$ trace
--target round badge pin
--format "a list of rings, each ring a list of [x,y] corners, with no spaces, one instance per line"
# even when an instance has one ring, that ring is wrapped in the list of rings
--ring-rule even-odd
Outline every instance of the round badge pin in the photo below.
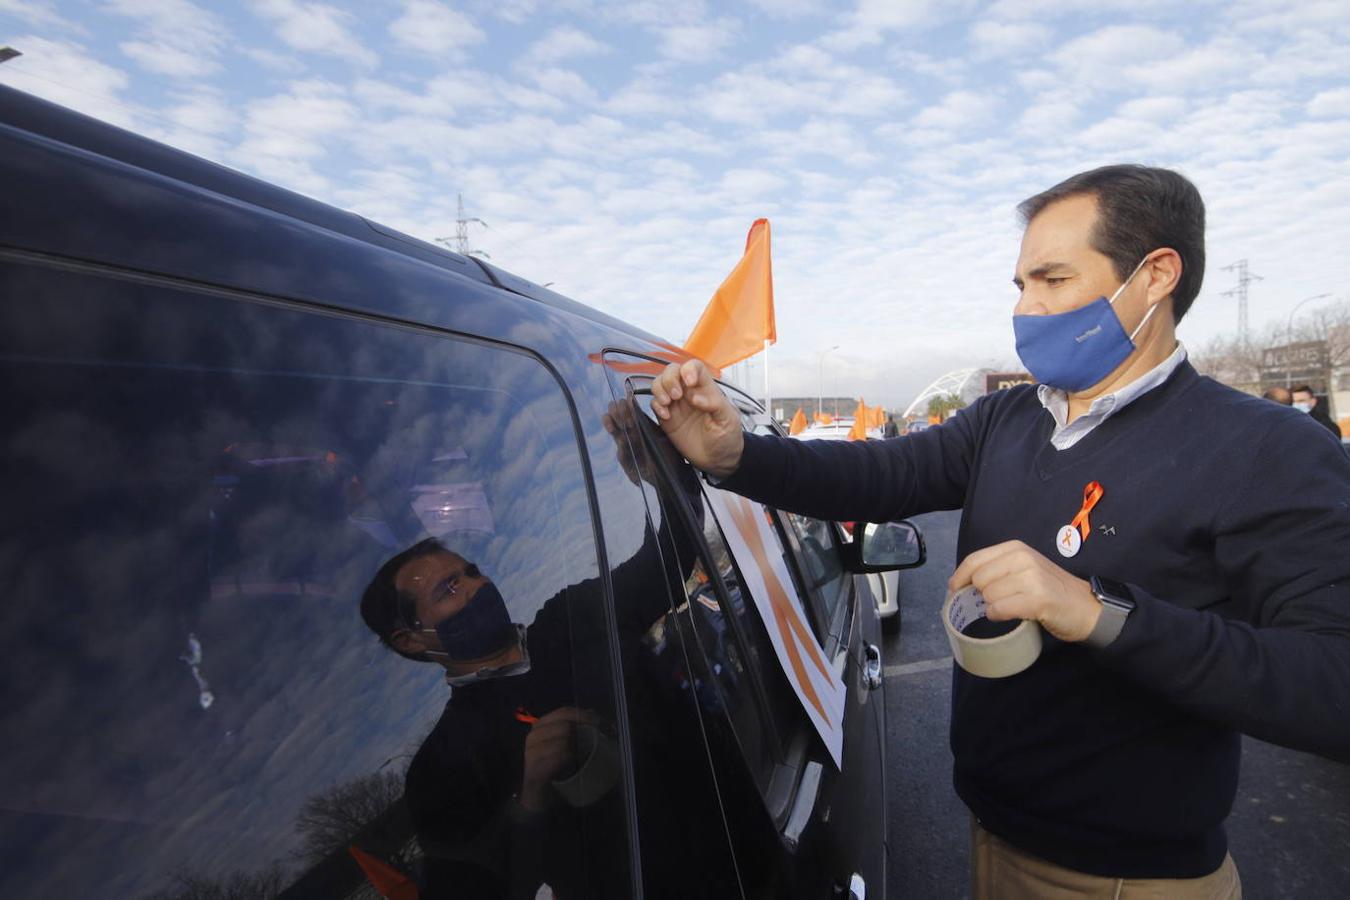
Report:
[[[1068,558],[1075,556],[1083,543],[1078,529],[1072,525],[1066,525],[1059,530],[1056,540],[1056,547],[1062,556]]]

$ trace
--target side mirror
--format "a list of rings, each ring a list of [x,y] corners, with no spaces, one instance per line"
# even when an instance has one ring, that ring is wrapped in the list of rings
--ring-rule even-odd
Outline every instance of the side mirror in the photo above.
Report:
[[[864,527],[859,549],[859,563],[862,571],[889,571],[912,568],[922,565],[926,559],[926,549],[921,531],[911,522],[903,520],[883,523],[867,523]]]

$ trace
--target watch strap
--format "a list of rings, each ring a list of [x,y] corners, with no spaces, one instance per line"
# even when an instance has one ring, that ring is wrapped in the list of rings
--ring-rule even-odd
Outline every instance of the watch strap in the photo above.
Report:
[[[1094,576],[1090,579],[1091,590],[1101,605],[1101,612],[1092,631],[1084,641],[1085,645],[1099,649],[1107,647],[1118,637],[1135,605],[1134,600],[1123,585],[1113,590],[1105,586],[1101,580]]]

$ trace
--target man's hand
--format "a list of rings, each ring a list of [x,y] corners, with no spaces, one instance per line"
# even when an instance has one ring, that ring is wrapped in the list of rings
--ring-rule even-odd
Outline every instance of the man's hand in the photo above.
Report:
[[[577,768],[575,731],[579,725],[597,725],[600,720],[598,714],[573,707],[561,707],[541,717],[533,723],[524,743],[524,768],[519,799],[521,807],[534,813],[546,805],[545,789],[549,782]]]
[[[652,383],[653,409],[663,430],[678,450],[697,468],[723,479],[734,473],[740,462],[744,441],[739,413],[715,382],[703,362],[692,360],[681,364],[670,364]]]
[[[987,616],[992,621],[1019,619],[1035,620],[1058,639],[1068,642],[1082,641],[1090,635],[1101,613],[1101,605],[1092,592],[1089,583],[1072,575],[1021,541],[1008,541],[969,554],[949,579],[948,592],[954,592],[972,584],[981,591],[987,605]]]

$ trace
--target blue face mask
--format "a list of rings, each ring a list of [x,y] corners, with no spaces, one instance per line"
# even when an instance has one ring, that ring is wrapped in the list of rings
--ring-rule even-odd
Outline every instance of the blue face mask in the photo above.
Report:
[[[1153,305],[1133,333],[1127,336],[1113,307],[1114,302],[1143,265],[1145,256],[1109,300],[1103,296],[1082,307],[1064,313],[1044,315],[1013,315],[1017,353],[1028,371],[1038,382],[1070,392],[1077,392],[1097,384],[1118,367],[1136,348],[1133,340],[1159,305]]]
[[[466,661],[481,659],[503,650],[517,639],[518,635],[499,591],[492,582],[484,582],[459,612],[437,624],[434,629],[445,653],[451,660]]]

